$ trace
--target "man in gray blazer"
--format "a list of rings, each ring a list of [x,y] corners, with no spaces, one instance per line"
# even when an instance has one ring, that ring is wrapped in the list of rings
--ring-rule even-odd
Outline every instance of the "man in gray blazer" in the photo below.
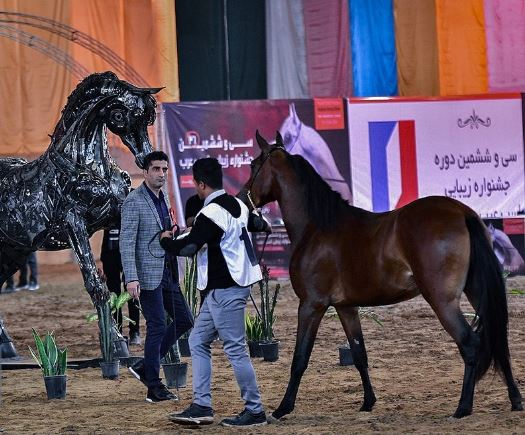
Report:
[[[168,168],[168,157],[163,151],[154,151],[145,157],[143,170],[144,182],[127,196],[122,208],[120,243],[120,250],[127,291],[135,299],[139,300],[146,322],[146,335],[144,353],[144,360],[130,367],[130,372],[148,387],[147,401],[153,403],[165,400],[177,400],[176,396],[167,389],[160,379],[160,360],[180,336],[192,327],[193,323],[192,315],[180,290],[176,262],[172,264],[171,258],[160,246],[159,235],[162,231],[173,227],[169,211],[169,202],[162,189],[166,181]],[[165,311],[169,314],[173,322],[166,326]]]

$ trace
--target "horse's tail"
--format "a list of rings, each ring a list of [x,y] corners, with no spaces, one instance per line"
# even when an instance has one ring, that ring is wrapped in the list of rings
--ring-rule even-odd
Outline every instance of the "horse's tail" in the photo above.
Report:
[[[480,345],[478,363],[476,374],[476,380],[482,378],[492,364],[495,370],[501,373],[503,367],[508,366],[510,358],[508,343],[508,313],[506,291],[502,268],[489,242],[485,228],[481,220],[476,216],[470,216],[465,219],[470,236],[470,245],[471,249],[470,262],[465,291],[467,295],[475,307],[476,311],[476,332],[480,339]]]

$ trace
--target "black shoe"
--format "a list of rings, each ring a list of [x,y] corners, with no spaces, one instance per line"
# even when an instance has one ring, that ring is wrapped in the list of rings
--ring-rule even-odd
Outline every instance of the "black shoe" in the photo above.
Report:
[[[224,419],[220,423],[220,425],[228,427],[238,427],[259,426],[266,425],[267,421],[266,416],[264,410],[256,414],[251,413],[248,409],[244,409],[240,414],[234,417]]]
[[[212,408],[198,405],[199,404],[192,403],[187,409],[179,413],[170,413],[168,416],[169,420],[173,422],[178,424],[191,425],[195,426],[213,424],[214,416]]]
[[[130,335],[129,344],[134,346],[137,345],[141,345],[141,338],[139,333],[137,332],[131,332]]]
[[[145,369],[143,360],[140,360],[134,364],[129,367],[128,366],[128,371],[137,379],[141,381],[143,384],[147,386],[145,378]]]
[[[148,390],[146,401],[150,403],[156,403],[162,401],[172,400],[177,401],[179,400],[177,396],[168,390],[165,385],[161,384],[161,385],[154,387],[149,387]]]

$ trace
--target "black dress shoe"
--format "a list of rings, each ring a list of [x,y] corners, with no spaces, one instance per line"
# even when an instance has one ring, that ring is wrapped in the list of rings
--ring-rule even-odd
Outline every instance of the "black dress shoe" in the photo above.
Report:
[[[169,391],[165,385],[158,385],[160,386],[150,387],[149,386],[146,401],[150,403],[156,403],[162,401],[172,400],[177,401],[179,400],[177,396],[173,393]]]
[[[129,344],[135,346],[141,345],[141,338],[139,333],[137,332],[132,332],[134,333],[130,333],[130,335]]]

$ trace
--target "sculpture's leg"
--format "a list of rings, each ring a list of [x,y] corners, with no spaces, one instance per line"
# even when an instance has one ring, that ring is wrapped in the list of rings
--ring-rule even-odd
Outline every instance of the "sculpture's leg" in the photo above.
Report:
[[[18,356],[15,348],[9,335],[6,330],[4,325],[2,319],[0,319],[0,358],[10,358]]]
[[[9,252],[5,244],[1,246],[5,249],[0,249],[0,293],[3,285],[6,280],[15,273],[19,266],[23,264],[25,260],[24,253],[18,252],[10,247],[11,256],[7,256]],[[16,349],[11,339],[1,318],[0,319],[0,358],[10,358],[18,356]]]
[[[68,229],[68,235],[71,246],[76,255],[82,275],[84,280],[84,284],[97,310],[99,318],[99,334],[102,356],[105,361],[111,361],[113,356],[112,330],[113,322],[108,302],[109,298],[109,292],[106,286],[99,277],[94,259],[89,242],[89,236],[86,228],[84,219],[78,214],[74,210],[70,210],[66,216],[66,221]]]

